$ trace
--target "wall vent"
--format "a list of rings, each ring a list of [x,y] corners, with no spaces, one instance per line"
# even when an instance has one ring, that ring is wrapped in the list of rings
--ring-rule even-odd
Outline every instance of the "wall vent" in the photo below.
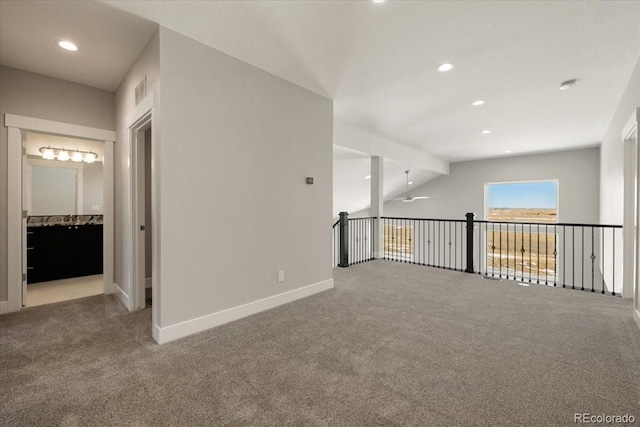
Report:
[[[135,104],[136,106],[140,104],[146,97],[147,94],[146,89],[147,76],[145,75],[141,82],[136,86],[135,91]]]

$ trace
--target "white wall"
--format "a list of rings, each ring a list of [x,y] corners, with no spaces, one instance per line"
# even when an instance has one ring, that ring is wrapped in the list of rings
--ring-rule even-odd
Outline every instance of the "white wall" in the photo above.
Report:
[[[262,307],[260,300],[315,284],[332,285],[331,250],[332,170],[332,101],[167,29],[160,27],[161,90],[159,139],[161,184],[160,188],[161,248],[161,327],[196,331],[216,316],[195,319],[216,313],[222,317],[235,307],[237,314],[247,308],[241,305],[255,303],[252,307]],[[285,282],[277,283],[278,270],[285,270]],[[307,176],[315,177],[314,185],[304,183]],[[188,324],[192,319],[200,326],[190,330]]]
[[[474,212],[477,219],[485,219],[485,183],[557,179],[559,183],[559,222],[599,223],[599,148],[590,148],[577,150],[454,163],[451,166],[449,175],[439,177],[413,190],[411,196],[429,196],[433,199],[415,201],[411,203],[391,201],[385,203],[384,210],[385,216],[423,217],[433,218],[464,219],[465,212]]]
[[[7,183],[7,128],[3,126],[5,113],[21,115],[110,130],[115,129],[114,102],[114,95],[110,92],[13,68],[0,66],[0,216],[0,301],[7,301]]]
[[[600,183],[602,190],[600,196],[600,217],[603,222],[621,224],[623,220],[624,204],[624,146],[622,140],[622,130],[636,109],[640,107],[640,59],[639,59],[632,74],[618,106],[612,118],[602,143],[600,163],[601,170]],[[622,279],[622,266],[616,266],[616,282],[620,283]],[[623,247],[623,242],[621,238],[616,244],[615,251],[622,255]],[[609,276],[613,269],[605,269],[606,276]]]
[[[600,197],[600,217],[603,222],[610,223],[622,224],[624,199],[623,194],[624,153],[621,133],[623,128],[634,112],[636,108],[640,107],[640,58],[631,75],[625,91],[613,116],[601,145],[601,157],[600,161],[601,167],[600,185],[602,189]]]
[[[135,109],[135,88],[146,75],[147,79],[147,94],[159,90],[160,59],[159,42],[159,35],[157,31],[151,37],[119,86],[115,95],[116,129],[115,159],[114,163],[115,171],[115,265],[114,281],[127,297],[130,293],[130,274],[131,240],[130,236],[131,196],[130,144],[126,127],[126,117]]]

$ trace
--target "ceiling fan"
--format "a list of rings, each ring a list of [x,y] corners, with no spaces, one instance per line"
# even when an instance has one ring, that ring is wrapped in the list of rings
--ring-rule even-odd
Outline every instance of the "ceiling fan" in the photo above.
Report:
[[[415,200],[425,199],[429,199],[429,196],[420,196],[412,197],[410,196],[409,183],[409,170],[406,170],[405,173],[406,174],[407,190],[406,197],[398,197],[393,199],[391,199],[395,201],[412,202]]]

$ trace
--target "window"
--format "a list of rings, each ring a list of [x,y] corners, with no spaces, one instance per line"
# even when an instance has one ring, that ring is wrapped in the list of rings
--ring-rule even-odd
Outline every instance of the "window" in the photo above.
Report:
[[[520,277],[524,279],[549,281],[556,278],[558,237],[555,225],[558,218],[558,181],[545,181],[486,184],[487,218],[490,222],[486,231],[487,253],[487,271],[501,277]]]

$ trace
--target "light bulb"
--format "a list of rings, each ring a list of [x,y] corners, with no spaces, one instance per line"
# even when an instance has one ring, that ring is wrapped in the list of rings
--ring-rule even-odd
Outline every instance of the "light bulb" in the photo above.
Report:
[[[70,157],[67,151],[63,150],[61,150],[58,155],[57,159],[60,161],[69,161]]]
[[[69,51],[76,51],[79,49],[78,48],[74,43],[67,40],[62,40],[57,43],[59,47]]]
[[[43,150],[43,152],[42,157],[47,160],[52,160],[55,158],[54,153],[54,152],[51,148],[47,148]]]
[[[74,151],[72,158],[70,159],[74,162],[81,162],[83,161],[83,157],[81,152],[77,151],[75,153]]]
[[[86,154],[84,160],[87,163],[94,163],[96,159],[97,155],[96,154],[91,152]]]

